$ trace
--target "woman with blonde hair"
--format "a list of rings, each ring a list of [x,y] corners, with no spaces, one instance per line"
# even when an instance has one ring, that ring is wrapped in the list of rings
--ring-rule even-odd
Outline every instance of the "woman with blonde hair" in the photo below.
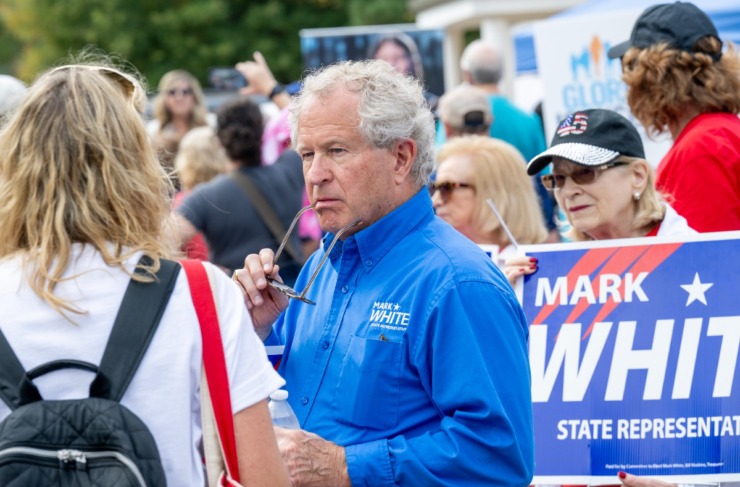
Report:
[[[433,204],[437,214],[476,244],[498,245],[501,264],[515,249],[502,224],[487,203],[487,198],[492,200],[518,244],[532,244],[544,242],[548,234],[543,221],[532,182],[526,173],[524,160],[519,152],[511,145],[503,141],[485,136],[464,136],[455,138],[445,144],[438,153],[436,181],[431,186]]]
[[[179,143],[186,133],[194,128],[204,126],[215,127],[215,119],[208,111],[200,84],[192,74],[184,70],[174,70],[166,73],[160,80],[157,94],[152,101],[154,117],[147,126],[147,131],[151,137],[165,167],[171,169],[173,160],[178,151]]]
[[[144,90],[135,78],[119,70],[103,66],[66,65],[42,74],[29,90],[21,106],[0,135],[0,229],[0,331],[26,370],[58,360],[75,360],[96,367],[107,344],[123,296],[131,280],[149,284],[172,253],[162,234],[170,211],[171,184],[158,162],[140,115],[145,102]],[[154,438],[167,485],[204,486],[204,473],[199,446],[202,440],[199,393],[201,384],[202,348],[200,328],[185,275],[180,273],[139,366],[119,401],[143,422]],[[248,485],[287,485],[287,473],[279,455],[266,404],[267,396],[285,383],[273,370],[253,329],[239,290],[221,272],[213,271],[214,297],[222,332],[234,413],[239,473]],[[43,399],[87,398],[93,375],[88,370],[62,369],[38,379]],[[0,401],[0,422],[10,414],[9,406]]]
[[[181,141],[175,161],[175,171],[181,185],[181,190],[175,195],[173,208],[177,208],[196,186],[208,182],[220,174],[225,173],[230,167],[230,163],[224,149],[213,130],[209,127],[198,127],[187,133]],[[209,250],[202,233],[198,233],[181,247],[183,251],[190,259],[209,260]]]
[[[622,58],[623,78],[628,87],[627,98],[632,113],[651,133],[669,132],[675,142],[658,166],[656,187],[670,199],[672,206],[699,232],[740,230],[740,78],[740,57],[731,42],[723,53],[723,44],[711,19],[692,3],[678,2],[652,6],[644,11],[636,21],[630,39],[610,49],[609,56]]]

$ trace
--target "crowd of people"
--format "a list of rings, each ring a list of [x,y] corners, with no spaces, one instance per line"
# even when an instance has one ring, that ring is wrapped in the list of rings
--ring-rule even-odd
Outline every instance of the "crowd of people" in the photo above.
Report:
[[[153,285],[168,262],[185,256],[206,261],[223,342],[237,445],[239,475],[244,485],[344,486],[355,485],[529,485],[534,474],[534,441],[527,346],[529,325],[511,286],[539,269],[537,261],[516,251],[519,245],[561,241],[580,241],[669,236],[740,229],[740,59],[733,45],[724,45],[712,21],[690,2],[651,6],[637,20],[629,40],[610,49],[609,56],[621,59],[630,110],[650,133],[670,132],[674,144],[662,161],[647,161],[639,131],[628,119],[611,110],[585,107],[564,117],[547,145],[540,118],[515,106],[499,90],[504,60],[496,47],[480,39],[466,46],[460,68],[465,82],[443,94],[433,114],[418,56],[399,35],[385,36],[373,46],[367,60],[340,62],[305,75],[298,95],[288,95],[260,54],[235,66],[249,82],[242,95],[209,113],[197,78],[179,69],[162,76],[148,125],[144,120],[146,98],[137,76],[107,63],[68,64],[43,72],[29,88],[0,78],[0,89],[15,89],[0,134],[0,345],[7,343],[27,371],[64,358],[98,365],[130,281]],[[160,322],[121,401],[153,432],[168,485],[204,485],[200,392],[203,349],[198,318],[186,276],[177,274]],[[87,397],[91,371],[62,369],[37,379],[44,400]],[[284,386],[302,429],[272,428],[266,398]],[[0,371],[0,426],[17,408]],[[628,486],[665,486],[669,484],[620,472],[619,481]],[[276,371],[263,347],[285,347]],[[269,99],[278,109],[270,118],[251,95]],[[491,257],[480,248],[495,247]]]

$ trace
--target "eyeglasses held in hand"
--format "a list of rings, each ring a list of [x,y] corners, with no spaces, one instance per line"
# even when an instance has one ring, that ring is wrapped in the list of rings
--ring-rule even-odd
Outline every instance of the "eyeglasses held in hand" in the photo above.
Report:
[[[298,293],[295,289],[268,276],[267,281],[270,286],[292,299],[296,299],[308,304],[315,305],[316,303],[305,297],[336,243],[347,230],[361,223],[359,218],[340,229],[336,234],[302,292]],[[276,264],[291,235],[293,230],[302,214],[309,210],[314,209],[314,205],[310,205],[303,208],[296,214],[279,247],[273,259],[273,265]]]
[[[439,191],[440,197],[445,204],[453,191],[460,188],[469,188],[474,189],[474,186],[472,184],[457,182],[433,182],[428,185],[430,196],[434,196],[435,192]]]
[[[616,161],[594,167],[580,167],[574,171],[568,174],[550,174],[541,176],[541,180],[544,187],[549,190],[561,189],[564,185],[567,178],[571,178],[574,183],[580,185],[584,185],[593,183],[599,173],[614,167],[630,164],[628,162],[620,161]]]
[[[189,96],[193,94],[193,90],[191,88],[179,89],[173,89],[175,88],[167,90],[168,97],[169,96],[173,97],[179,94],[180,95],[184,97]]]

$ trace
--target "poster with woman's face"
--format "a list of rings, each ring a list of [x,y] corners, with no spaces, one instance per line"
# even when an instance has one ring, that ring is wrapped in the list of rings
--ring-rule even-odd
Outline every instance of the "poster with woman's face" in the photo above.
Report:
[[[412,24],[395,25],[315,29],[306,29],[300,32],[304,68],[313,69],[342,60],[357,60],[371,58],[383,59],[393,65],[398,70],[415,76],[423,82],[429,97],[436,98],[444,94],[443,50],[444,30],[419,30]]]

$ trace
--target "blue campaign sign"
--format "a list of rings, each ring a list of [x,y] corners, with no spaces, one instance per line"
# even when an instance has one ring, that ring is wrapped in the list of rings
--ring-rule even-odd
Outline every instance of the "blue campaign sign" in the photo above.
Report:
[[[740,231],[700,235],[679,240],[649,238],[552,245],[527,246],[526,254],[538,258],[538,272],[526,278],[518,290],[530,327],[529,351],[531,371],[536,454],[535,484],[582,483],[616,483],[618,471],[676,481],[710,482],[740,480],[740,386],[737,373],[740,338]]]

